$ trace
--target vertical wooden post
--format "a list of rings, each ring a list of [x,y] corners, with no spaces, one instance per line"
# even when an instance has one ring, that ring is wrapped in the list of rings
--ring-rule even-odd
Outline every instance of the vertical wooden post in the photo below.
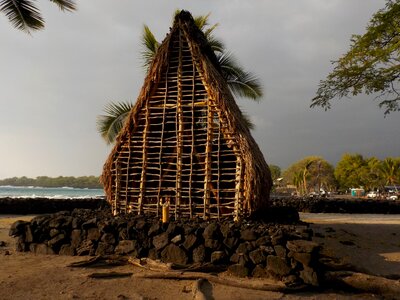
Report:
[[[241,208],[242,202],[241,204],[242,198],[242,178],[243,172],[242,159],[236,148],[237,147],[234,147],[234,151],[237,158],[236,167],[235,191],[235,205],[234,220],[237,221],[241,218],[241,212],[242,206]]]
[[[164,139],[165,123],[166,112],[166,108],[168,92],[168,69],[167,67],[165,79],[166,80],[165,85],[165,92],[163,102],[162,126],[160,139],[161,139],[160,143],[159,162],[159,166],[160,170],[159,175],[159,180],[158,184],[159,184],[158,188],[157,205],[157,216],[159,215],[160,207],[161,196],[162,180],[162,170],[163,172],[162,163],[163,143]]]
[[[112,211],[114,216],[118,214],[119,199],[120,183],[120,168],[119,159],[117,158],[115,162],[115,182],[114,199],[112,207]]]
[[[176,170],[176,189],[175,212],[175,218],[178,219],[180,212],[180,206],[182,194],[182,163],[183,141],[183,121],[182,98],[182,49],[183,45],[182,40],[182,34],[180,30],[179,35],[179,55],[178,70],[177,83],[178,91],[177,98],[176,117],[177,127],[176,125],[177,132],[176,136],[177,140],[176,163],[177,163]]]
[[[126,213],[130,211],[128,211],[129,203],[129,179],[130,169],[131,151],[131,134],[129,131],[128,138],[128,152],[127,167],[126,175],[125,194],[125,205],[124,212]]]
[[[149,114],[148,99],[147,99],[143,109],[145,110],[145,125],[143,134],[142,145],[142,167],[140,183],[140,188],[138,203],[138,215],[142,214],[142,210],[143,202],[145,195],[146,170],[147,166],[147,140],[149,127],[150,123]]]
[[[192,89],[191,110],[191,145],[190,164],[189,185],[189,210],[190,218],[194,217],[193,216],[193,211],[192,192],[193,168],[193,164],[195,141],[195,135],[194,131],[195,121],[195,117],[194,112],[195,108],[194,104],[195,100],[195,81],[196,67],[194,63],[193,61],[192,85]]]
[[[162,223],[166,223],[169,222],[169,207],[170,209],[169,204],[170,202],[168,198],[167,198],[162,205]]]
[[[218,117],[218,136],[217,163],[217,190],[216,194],[217,202],[217,209],[218,219],[220,219],[220,177],[221,173],[220,168],[220,157],[221,139],[221,129],[222,131],[221,125],[221,121]]]
[[[211,171],[211,156],[213,137],[213,114],[210,103],[210,99],[208,99],[207,104],[207,135],[205,151],[205,169],[204,192],[204,209],[203,218],[208,220],[210,210],[209,205],[210,207],[210,193]]]
[[[213,122],[212,117],[213,119],[212,111],[210,107],[210,96],[211,94],[207,85],[208,84],[204,84],[204,88],[207,93],[206,106],[207,104],[207,134],[205,154],[205,170],[204,191],[203,202],[204,206],[203,215],[203,219],[208,219],[209,214],[210,196],[210,189],[209,184],[211,181],[211,155],[212,147],[213,131],[212,124]],[[197,67],[197,71],[202,82],[204,83],[205,81],[202,71],[201,65],[197,61],[193,56],[193,64]],[[190,51],[192,51],[191,45],[189,44]]]

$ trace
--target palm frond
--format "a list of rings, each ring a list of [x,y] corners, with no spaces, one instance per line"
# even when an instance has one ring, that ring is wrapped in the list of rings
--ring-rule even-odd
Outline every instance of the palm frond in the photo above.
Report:
[[[225,47],[224,43],[220,40],[211,35],[210,35],[208,36],[207,37],[207,41],[211,48],[215,53],[222,53],[225,51]]]
[[[213,34],[213,32],[219,25],[219,23],[217,23],[207,29],[205,31],[203,28],[203,32],[206,37],[207,37]]]
[[[215,24],[211,26],[210,25],[208,21],[210,14],[209,12],[209,14],[202,16],[198,16],[194,18],[195,25],[203,32],[206,38],[208,43],[211,47],[214,52],[218,52],[221,53],[224,51],[225,47],[222,41],[218,39],[213,35],[214,31],[219,25],[218,23]],[[205,27],[210,26],[209,29]]]
[[[259,79],[250,73],[245,73],[236,80],[227,80],[228,85],[232,92],[234,94],[239,97],[243,97],[248,98],[259,101],[263,95],[262,88]]]
[[[200,30],[204,31],[204,28],[209,25],[208,20],[211,13],[206,14],[208,15],[203,15],[194,17],[194,22],[195,24]]]
[[[61,11],[75,11],[76,9],[76,4],[74,0],[49,0],[54,3],[58,6]]]
[[[39,9],[34,5],[34,1],[24,0],[18,0],[20,1],[12,0],[2,0],[0,3],[0,12],[2,12],[6,15],[13,26],[18,29],[25,32],[30,33],[30,30],[39,30],[44,28],[44,20],[41,15]]]
[[[154,58],[159,45],[159,43],[156,39],[154,35],[151,31],[147,25],[144,25],[142,37],[141,39],[142,43],[143,50],[141,53],[144,62],[143,66],[147,69],[151,63]]]
[[[256,100],[260,99],[263,95],[262,86],[258,78],[253,74],[244,70],[237,62],[232,53],[226,51],[218,55],[217,53],[217,58],[220,64],[222,70],[222,74],[226,81],[233,94],[240,97],[244,97]]]
[[[238,64],[232,53],[227,51],[222,52],[224,53],[217,53],[216,55],[222,70],[223,74],[222,74],[226,80],[233,79],[240,76],[240,74],[244,72],[242,68]]]
[[[105,106],[104,111],[107,114],[98,116],[97,121],[97,127],[99,132],[106,142],[108,144],[112,144],[115,140],[122,128],[130,111],[133,106],[133,104],[129,102],[119,102],[115,103],[111,102]]]
[[[251,119],[251,116],[247,114],[247,113],[242,110],[242,116],[246,127],[250,130],[254,130],[255,128],[255,126]]]

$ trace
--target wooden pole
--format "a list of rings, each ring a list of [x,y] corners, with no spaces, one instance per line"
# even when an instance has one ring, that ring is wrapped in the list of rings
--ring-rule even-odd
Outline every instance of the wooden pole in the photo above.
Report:
[[[169,203],[169,199],[168,197],[164,203],[163,202],[162,209],[162,223],[166,223],[169,222],[169,210],[170,208]]]
[[[142,147],[142,166],[140,184],[140,189],[138,203],[138,215],[142,214],[143,201],[145,196],[145,187],[146,177],[147,157],[148,153],[147,146],[147,140],[150,121],[149,115],[148,98],[143,108],[145,111],[145,127],[143,132]]]
[[[208,103],[207,108],[207,137],[205,151],[205,169],[204,192],[204,209],[203,218],[208,219],[210,211],[209,207],[210,203],[210,195],[211,171],[211,160],[212,160],[211,156],[213,136],[213,113],[211,109],[210,103]]]
[[[115,183],[114,198],[112,210],[114,216],[118,214],[119,197],[120,185],[120,168],[119,159],[117,158],[115,162],[115,170],[116,174],[115,175]]]
[[[195,119],[194,113],[195,105],[195,81],[196,67],[194,63],[193,64],[192,92],[191,107],[191,145],[190,164],[189,185],[189,200],[190,218],[194,217],[193,216],[193,209],[192,194],[193,168],[193,164],[195,141],[194,131]]]
[[[220,157],[221,139],[221,121],[222,120],[218,119],[218,140],[217,167],[217,197],[216,195],[217,201],[217,209],[218,219],[220,219],[220,179],[221,175],[220,164]]]
[[[181,200],[182,194],[182,163],[183,141],[183,122],[182,99],[182,50],[183,44],[182,40],[183,38],[181,32],[179,32],[179,52],[178,75],[177,80],[178,85],[177,106],[176,112],[177,132],[177,141],[176,139],[177,145],[176,158],[177,164],[176,169],[177,167],[176,174],[176,189],[175,212],[175,219],[178,219],[179,215],[179,211]]]
[[[242,206],[241,208],[242,202],[241,204],[242,197],[241,193],[242,185],[242,160],[239,153],[236,150],[234,146],[234,151],[237,158],[236,166],[236,170],[235,191],[235,207],[234,220],[236,221],[240,220],[241,216],[241,212]]]
[[[204,206],[203,213],[203,219],[207,219],[209,214],[210,194],[209,184],[211,183],[211,161],[212,139],[212,116],[210,104],[210,99],[211,95],[208,86],[203,82],[205,82],[201,67],[195,57],[193,57],[193,62],[196,67],[201,81],[202,81],[207,94],[207,98],[206,102],[201,103],[197,102],[196,105],[200,106],[207,105],[207,136],[206,140],[205,161],[205,170],[204,189],[203,202]],[[193,53],[193,50],[189,42],[189,47],[191,52]]]
[[[165,121],[166,108],[168,92],[168,69],[167,67],[166,74],[165,90],[163,102],[164,102],[163,108],[162,119],[161,139],[160,143],[159,162],[159,166],[160,170],[159,175],[159,184],[158,188],[157,205],[157,215],[158,217],[160,206],[161,197],[162,179],[162,174],[163,170],[162,165],[163,142],[164,141]]]
[[[128,211],[129,203],[129,179],[130,169],[131,151],[131,132],[129,132],[128,135],[128,150],[127,169],[126,174],[125,193],[125,203],[124,212],[126,213],[130,211]]]

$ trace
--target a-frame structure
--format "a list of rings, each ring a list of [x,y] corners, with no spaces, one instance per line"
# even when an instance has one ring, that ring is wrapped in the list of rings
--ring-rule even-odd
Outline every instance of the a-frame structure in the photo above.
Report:
[[[170,209],[176,218],[187,217],[220,218],[233,215],[236,219],[266,207],[272,182],[269,169],[259,148],[251,135],[244,119],[225,81],[221,76],[219,64],[204,35],[196,26],[190,13],[182,11],[175,18],[173,27],[159,48],[149,71],[138,99],[130,114],[104,167],[102,178],[107,198],[114,212],[131,212],[141,214],[145,212],[159,213],[162,203],[169,201]]]

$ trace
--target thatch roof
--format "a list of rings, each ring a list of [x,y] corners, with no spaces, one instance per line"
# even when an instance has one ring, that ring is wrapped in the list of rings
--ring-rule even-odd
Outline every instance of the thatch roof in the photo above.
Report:
[[[177,14],[172,28],[158,49],[155,57],[150,67],[136,103],[132,109],[122,130],[117,138],[115,145],[104,166],[103,173],[101,178],[108,200],[112,202],[112,169],[114,161],[122,146],[130,137],[131,133],[135,131],[139,112],[146,106],[147,100],[155,90],[169,63],[170,50],[172,46],[171,38],[178,32],[184,35],[187,40],[193,60],[196,64],[197,70],[200,74],[209,99],[212,99],[221,112],[221,115],[232,133],[229,139],[234,141],[233,146],[243,162],[243,175],[241,205],[244,213],[249,214],[266,207],[269,199],[269,192],[272,186],[270,171],[261,151],[248,129],[247,124],[226,83],[221,74],[221,70],[215,54],[207,42],[203,33],[197,28],[192,17],[189,12],[183,11]]]

